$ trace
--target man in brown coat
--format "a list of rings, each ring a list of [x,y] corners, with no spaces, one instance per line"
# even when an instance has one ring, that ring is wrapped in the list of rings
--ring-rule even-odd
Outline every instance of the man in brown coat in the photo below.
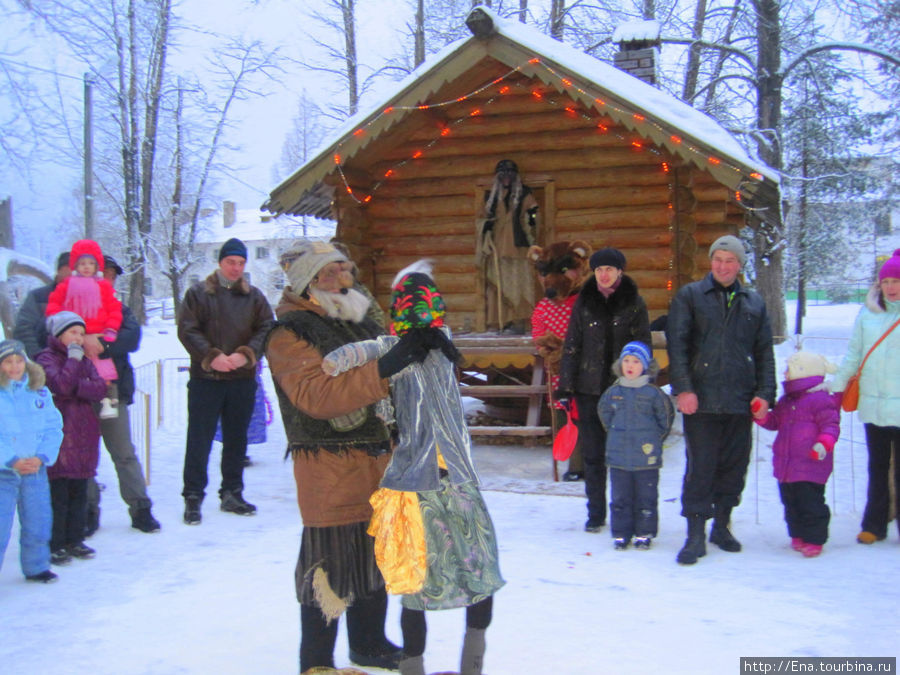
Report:
[[[297,486],[297,497],[304,526],[295,577],[297,598],[301,606],[300,673],[318,667],[332,667],[338,617],[346,610],[350,660],[359,665],[396,669],[402,652],[383,634],[387,603],[383,579],[376,564],[373,538],[366,533],[372,510],[368,499],[377,488],[389,460],[390,434],[384,422],[375,415],[375,402],[389,395],[387,378],[412,362],[424,360],[428,350],[414,339],[404,340],[379,360],[333,377],[322,370],[322,357],[338,347],[384,334],[383,328],[366,315],[371,300],[354,288],[346,257],[329,243],[304,241],[287,252],[281,261],[289,282],[276,309],[277,324],[269,336],[266,352],[279,401]]]
[[[255,377],[257,363],[272,322],[272,309],[262,292],[248,283],[243,274],[247,256],[246,247],[238,238],[226,241],[219,253],[219,267],[205,280],[189,288],[179,309],[177,320],[178,336],[191,358],[188,392],[188,424],[184,470],[185,524],[194,525],[201,523],[200,507],[208,481],[207,466],[217,422],[221,417],[223,442],[221,468],[222,481],[219,493],[222,511],[243,515],[255,515],[256,507],[243,499],[243,472],[247,441],[247,431],[252,413],[257,385]]]

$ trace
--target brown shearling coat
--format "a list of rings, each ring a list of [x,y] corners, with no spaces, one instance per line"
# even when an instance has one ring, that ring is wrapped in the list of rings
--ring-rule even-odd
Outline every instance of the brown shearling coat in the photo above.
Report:
[[[277,326],[270,335],[266,353],[273,379],[294,406],[308,415],[320,419],[328,419],[347,414],[389,395],[388,381],[378,376],[377,365],[374,361],[335,377],[326,374],[321,366],[323,356],[314,346],[285,327]],[[308,527],[328,527],[368,521],[373,513],[368,499],[378,487],[391,455],[385,454],[375,457],[362,450],[352,449],[335,453],[323,449],[317,452],[296,452],[293,457],[298,502],[304,525]],[[318,305],[286,289],[276,310],[276,318],[294,311],[324,312]]]

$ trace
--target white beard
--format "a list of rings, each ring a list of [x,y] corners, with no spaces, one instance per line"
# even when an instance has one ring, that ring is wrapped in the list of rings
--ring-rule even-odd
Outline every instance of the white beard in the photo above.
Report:
[[[352,288],[345,289],[347,293],[337,292],[329,292],[309,287],[308,293],[325,311],[327,315],[333,318],[359,323],[364,319],[371,303],[370,299],[360,292]]]

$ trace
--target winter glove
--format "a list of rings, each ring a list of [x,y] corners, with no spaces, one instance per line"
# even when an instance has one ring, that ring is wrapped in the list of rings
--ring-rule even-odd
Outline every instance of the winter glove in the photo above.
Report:
[[[77,361],[81,361],[83,358],[85,353],[82,345],[73,342],[68,345],[67,348],[68,357],[76,360]]]
[[[422,341],[424,345],[428,350],[439,349],[452,364],[457,364],[462,357],[446,334],[440,328],[433,327],[422,330]]]
[[[378,373],[381,378],[388,378],[399,372],[404,368],[414,363],[421,363],[428,356],[428,349],[423,343],[421,331],[411,331],[399,339],[401,340],[377,361]]]
[[[836,439],[827,434],[820,434],[817,438],[809,454],[809,457],[820,461],[825,459],[827,453],[832,451],[835,443]]]
[[[818,442],[813,445],[812,449],[809,454],[810,459],[819,460],[819,461],[824,460],[827,454],[825,447],[822,443]]]

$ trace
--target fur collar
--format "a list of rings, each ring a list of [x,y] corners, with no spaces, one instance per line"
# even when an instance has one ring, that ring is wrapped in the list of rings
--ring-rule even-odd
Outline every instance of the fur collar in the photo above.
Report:
[[[227,290],[244,295],[248,295],[250,291],[250,286],[245,277],[242,277],[228,290],[219,283],[215,269],[205,280],[204,284],[206,293],[210,295],[214,295],[217,289]]]
[[[42,367],[38,364],[29,360],[25,366],[25,377],[28,389],[34,391],[38,391],[44,387],[46,379],[45,373]],[[5,389],[9,387],[10,381],[8,377],[4,373],[0,372],[0,387]]]
[[[579,295],[585,305],[592,307],[616,308],[626,306],[635,302],[638,296],[637,284],[628,275],[623,274],[618,288],[607,298],[601,293],[593,279],[589,279],[582,288]]]

